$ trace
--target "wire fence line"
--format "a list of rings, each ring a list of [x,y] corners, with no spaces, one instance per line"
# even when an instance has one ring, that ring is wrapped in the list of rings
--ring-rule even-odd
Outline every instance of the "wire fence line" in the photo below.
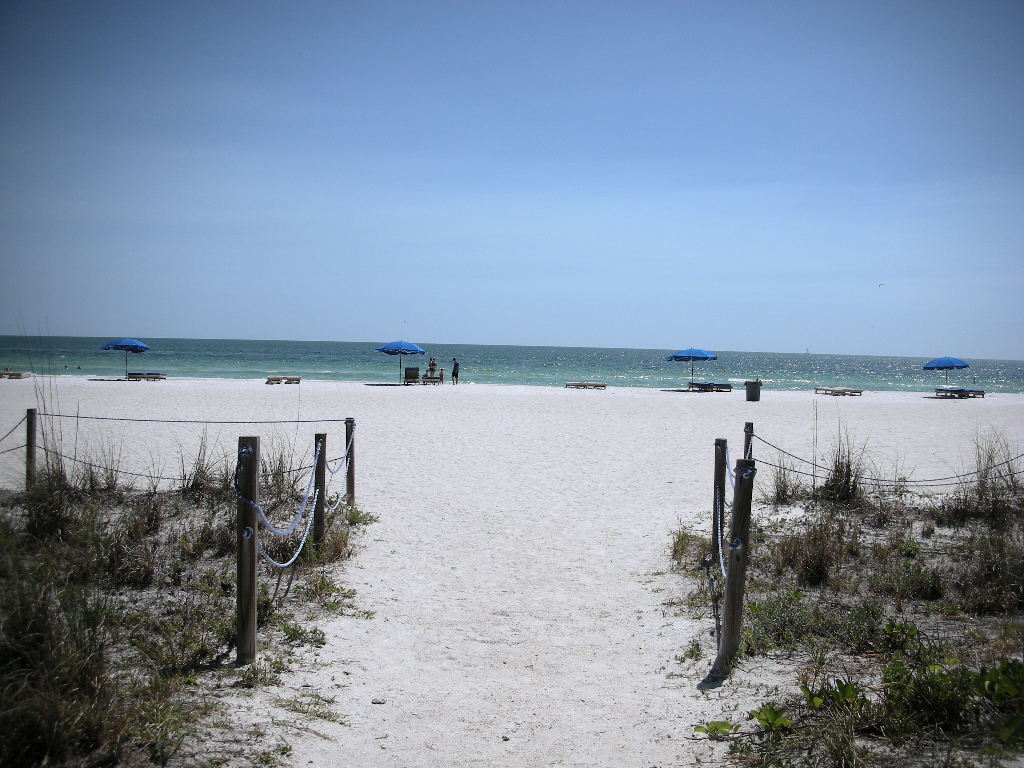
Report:
[[[68,455],[40,444],[36,444],[43,452],[80,465],[111,475],[118,475],[122,474],[150,480],[175,482],[183,480],[181,476],[170,477],[137,472],[133,472],[116,467],[111,467]],[[298,467],[284,471],[285,474],[292,474],[311,470],[315,468],[315,464]],[[329,460],[339,462],[339,468],[346,466],[347,454]],[[1,451],[0,455],[26,448],[26,443]],[[219,463],[229,456],[233,455],[235,451],[229,451],[212,463]],[[332,475],[336,474],[337,470]]]
[[[333,423],[346,422],[345,418],[315,419],[248,420],[202,420],[180,419],[134,418],[122,417],[92,416],[73,414],[63,414],[44,412],[39,412],[37,416],[53,418],[59,418],[79,420],[92,420],[149,423],[194,424],[209,425],[257,425],[280,424]]]
[[[203,425],[278,425],[346,423],[348,418],[292,419],[264,420],[203,420],[181,419],[136,418],[57,413],[39,411],[35,416],[57,419],[85,420],[113,422]],[[182,477],[172,477],[142,472],[133,472],[116,467],[112,467],[65,454],[47,447],[43,444],[35,443],[46,453],[83,466],[109,474],[122,474],[155,481],[180,481]],[[0,438],[1,442],[11,436],[20,426],[26,422],[27,416],[23,416]],[[284,470],[284,474],[296,474],[312,470],[316,464],[299,466]],[[338,462],[339,466],[347,464],[348,451],[351,446],[351,439],[345,453],[327,461]],[[229,450],[213,462],[218,464],[234,454],[234,450]],[[1,455],[25,448],[27,443],[0,451]],[[333,477],[337,470],[331,473]]]
[[[24,416],[6,432],[3,437],[0,437],[0,442],[7,439],[15,430],[25,422],[27,417]]]
[[[860,482],[878,487],[942,487],[959,485],[963,480],[981,475],[1003,467],[1011,466],[1011,469],[1003,474],[1014,476],[1022,472],[1011,465],[1024,457],[1024,452],[1004,461],[968,472],[938,478],[924,479],[902,479],[863,477],[858,478]],[[752,437],[781,454],[807,465],[826,474],[831,472],[832,468],[823,466],[785,450],[752,432]],[[759,458],[758,462],[778,469],[809,477],[817,477],[817,474],[775,464]]]

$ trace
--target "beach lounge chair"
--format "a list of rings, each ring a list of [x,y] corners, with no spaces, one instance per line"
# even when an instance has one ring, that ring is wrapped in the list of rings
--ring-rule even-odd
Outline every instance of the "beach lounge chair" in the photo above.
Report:
[[[727,383],[701,382],[689,382],[688,387],[689,391],[704,392],[732,392],[732,385]]]
[[[824,394],[834,396],[863,396],[863,390],[843,387],[826,387],[816,387],[814,391],[817,394]]]
[[[436,375],[426,375],[421,378],[421,384],[431,384],[438,385],[442,383],[441,377]]]
[[[568,382],[565,384],[565,388],[587,389],[600,389],[602,390],[606,388],[606,384],[601,382]]]
[[[281,376],[268,376],[266,380],[266,384],[270,385],[283,383],[285,377]]]
[[[164,374],[153,372],[141,373],[143,372],[128,372],[126,378],[130,381],[140,381],[144,380],[149,381],[153,381],[166,380],[166,376]]]
[[[9,368],[4,368],[0,373],[0,378],[17,379],[27,378],[31,375],[27,372],[13,371]]]
[[[406,367],[404,370],[404,375],[403,384],[409,384],[420,383],[420,371],[418,367]]]
[[[935,396],[943,398],[954,398],[959,399],[970,398],[985,397],[985,391],[981,390],[968,389],[964,388],[935,388]]]

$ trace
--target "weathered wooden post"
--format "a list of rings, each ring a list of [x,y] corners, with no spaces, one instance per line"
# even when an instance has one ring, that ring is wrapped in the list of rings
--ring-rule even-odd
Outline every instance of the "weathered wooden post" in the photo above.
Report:
[[[746,422],[744,429],[744,448],[743,459],[752,459],[752,439],[754,432],[754,424],[751,422]]]
[[[324,537],[325,519],[324,511],[325,504],[327,433],[316,433],[315,438],[315,454],[317,458],[314,479],[316,503],[314,507],[312,532],[314,545],[319,546]]]
[[[739,459],[736,465],[736,482],[734,496],[722,621],[723,625],[717,657],[703,684],[718,684],[727,677],[739,647],[741,632],[746,569],[750,550],[749,541],[750,513],[754,477],[756,470],[754,461],[749,459]]]
[[[256,553],[257,520],[254,506],[258,501],[258,481],[260,462],[258,437],[240,437],[238,443],[240,466],[239,470],[238,489],[240,496],[237,502],[237,664],[242,665],[253,663],[256,655],[256,620],[257,616]]]
[[[345,419],[348,468],[347,472],[346,485],[347,505],[353,508],[356,504],[355,491],[355,446],[354,439],[355,419],[350,417]]]
[[[714,446],[713,505],[712,536],[712,551],[715,555],[712,560],[718,560],[722,552],[720,544],[721,539],[724,534],[720,529],[720,525],[725,521],[721,519],[721,511],[724,506],[727,440],[720,438],[715,440]],[[712,566],[716,565],[712,561]]]
[[[37,436],[36,417],[37,411],[33,408],[29,408],[26,413],[26,452],[25,483],[26,491],[31,491],[34,485],[36,472],[36,450]]]

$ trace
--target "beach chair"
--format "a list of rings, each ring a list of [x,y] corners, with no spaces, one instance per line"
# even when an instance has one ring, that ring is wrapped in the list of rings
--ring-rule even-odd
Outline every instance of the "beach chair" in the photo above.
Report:
[[[732,385],[727,383],[701,382],[689,382],[688,391],[705,392],[732,392]]]
[[[155,381],[166,380],[166,376],[163,374],[155,372],[128,372],[126,378],[130,381]]]
[[[815,394],[824,394],[834,396],[863,396],[863,390],[843,387],[834,387],[823,386],[815,388]]]
[[[404,370],[404,377],[403,384],[411,384],[420,383],[420,369],[417,367],[406,367]]]
[[[566,388],[585,389],[605,389],[607,384],[600,382],[567,382],[565,385]]]
[[[935,388],[935,396],[943,398],[954,398],[959,399],[970,398],[985,397],[985,391],[962,388]]]

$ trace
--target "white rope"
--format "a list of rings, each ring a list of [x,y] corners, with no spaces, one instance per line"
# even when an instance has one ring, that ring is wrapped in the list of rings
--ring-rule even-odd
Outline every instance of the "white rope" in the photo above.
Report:
[[[284,537],[292,534],[298,526],[306,512],[314,480],[314,473],[310,472],[310,477],[302,503],[290,526],[286,528],[279,529],[270,522],[260,505],[244,496],[238,486],[238,477],[241,466],[241,461],[236,465],[235,480],[235,490],[238,497],[244,501],[257,512],[265,528],[276,535]],[[320,444],[317,443],[314,460],[314,466],[318,460],[320,452]]]
[[[308,517],[301,541],[292,557],[286,562],[277,562],[268,554],[258,536],[256,538],[256,544],[257,550],[262,558],[272,566],[283,569],[288,567],[296,561],[303,549],[308,538],[312,525],[314,516],[311,513]],[[314,494],[314,506],[316,502],[316,494]]]
[[[347,470],[350,465],[352,444],[353,444],[355,433],[355,426],[353,425],[352,433],[350,435],[344,456],[339,461],[337,467],[333,470],[327,469],[331,472],[332,479],[343,467]],[[329,512],[334,513],[341,504],[344,494],[339,493],[335,502],[331,505],[327,506]]]
[[[723,503],[722,494],[720,489],[716,489],[716,509],[715,513],[718,519],[717,532],[718,530],[718,539],[715,545],[717,550],[722,578],[725,579],[727,574],[723,551],[724,504]]]

